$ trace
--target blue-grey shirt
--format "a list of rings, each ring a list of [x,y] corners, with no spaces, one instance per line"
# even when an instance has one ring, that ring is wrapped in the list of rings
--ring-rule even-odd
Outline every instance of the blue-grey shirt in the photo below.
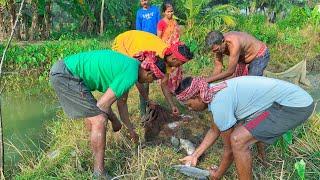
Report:
[[[312,104],[313,100],[311,96],[304,90],[298,86],[288,82],[276,79],[258,76],[243,76],[227,80],[227,87],[217,93],[211,103],[209,103],[208,108],[212,113],[214,121],[220,131],[225,131],[232,127],[239,120],[241,120],[255,113],[260,112],[270,107],[275,102],[276,102],[284,106],[293,107],[306,107]],[[215,84],[210,84],[211,86]]]

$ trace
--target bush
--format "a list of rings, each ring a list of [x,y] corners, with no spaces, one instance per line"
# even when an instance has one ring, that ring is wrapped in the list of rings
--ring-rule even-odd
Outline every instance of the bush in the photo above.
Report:
[[[31,44],[25,45],[17,44],[10,47],[7,53],[6,59],[5,66],[6,71],[14,71],[28,69],[37,69],[41,72],[45,70],[49,70],[52,64],[56,61],[66,56],[83,51],[86,51],[100,49],[105,49],[110,47],[111,40],[104,40],[100,41],[96,39],[86,39],[82,40],[72,40],[50,41],[39,44]],[[0,47],[1,52],[3,48]]]
[[[308,18],[309,17],[307,12],[308,10],[307,8],[295,7],[293,7],[288,15],[285,19],[281,20],[277,23],[280,29],[283,30],[290,28],[301,28],[307,22]]]
[[[256,15],[247,16],[241,15],[237,17],[237,25],[235,29],[239,31],[242,31],[247,32],[255,37],[260,40],[268,44],[273,43],[278,40],[277,39],[278,30],[275,25],[267,23],[266,20],[266,16],[259,14],[254,14]]]

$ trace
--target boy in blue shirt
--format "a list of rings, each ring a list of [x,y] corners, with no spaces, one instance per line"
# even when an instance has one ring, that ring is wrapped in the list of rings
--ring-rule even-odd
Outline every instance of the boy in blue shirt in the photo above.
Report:
[[[178,100],[182,102],[192,110],[198,111],[202,111],[207,108],[211,111],[214,121],[212,127],[207,133],[203,141],[193,154],[182,159],[181,161],[192,166],[196,165],[199,157],[213,144],[220,135],[223,139],[224,145],[224,151],[219,168],[211,168],[210,175],[212,179],[220,179],[231,164],[235,160],[236,167],[239,180],[245,180],[252,179],[252,156],[249,146],[259,141],[269,144],[275,143],[276,139],[289,130],[294,128],[306,121],[312,113],[314,109],[313,99],[308,93],[298,86],[281,80],[257,76],[243,76],[224,81],[220,83],[208,84],[204,78],[187,78],[183,80],[175,92]],[[243,121],[243,124],[238,122]]]
[[[157,35],[157,25],[161,18],[159,9],[155,6],[149,5],[149,0],[140,0],[140,5],[141,3],[142,8],[137,11],[136,18],[136,30],[139,30],[151,33]]]

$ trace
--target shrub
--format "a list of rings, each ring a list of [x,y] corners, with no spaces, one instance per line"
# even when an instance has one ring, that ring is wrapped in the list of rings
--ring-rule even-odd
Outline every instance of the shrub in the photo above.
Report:
[[[307,9],[299,7],[293,7],[288,15],[285,19],[281,20],[277,23],[280,29],[283,30],[290,28],[301,28],[307,22],[308,18]]]

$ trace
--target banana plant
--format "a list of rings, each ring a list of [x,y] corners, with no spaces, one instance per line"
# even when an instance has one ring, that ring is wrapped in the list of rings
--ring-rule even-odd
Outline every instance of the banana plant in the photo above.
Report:
[[[240,12],[238,9],[231,5],[218,5],[210,7],[209,5],[209,1],[205,0],[185,0],[185,4],[184,6],[186,9],[185,14],[186,12],[186,18],[184,21],[186,25],[186,30],[184,34],[183,40],[190,46],[195,47],[195,51],[199,50],[199,47],[203,47],[204,40],[206,35],[209,31],[216,30],[225,30],[231,27],[235,26],[236,22],[233,15]]]
[[[199,16],[201,11],[210,1],[211,0],[184,0],[184,7],[185,7],[187,11],[185,12],[186,16],[186,23],[188,26],[189,27],[193,26],[197,17]]]

